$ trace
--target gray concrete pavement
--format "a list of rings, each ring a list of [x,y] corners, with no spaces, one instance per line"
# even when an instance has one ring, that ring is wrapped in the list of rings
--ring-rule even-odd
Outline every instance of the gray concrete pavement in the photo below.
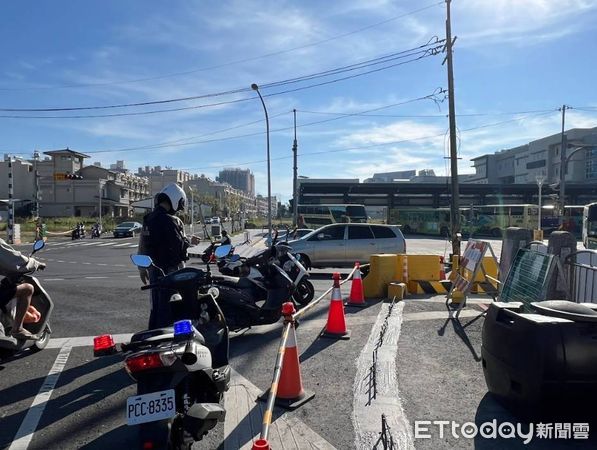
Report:
[[[149,311],[148,293],[139,291],[138,271],[130,262],[129,255],[136,252],[136,239],[103,239],[95,241],[51,240],[39,256],[49,264],[39,276],[56,304],[52,320],[54,348],[0,363],[0,448],[9,448],[31,408],[33,400],[47,382],[49,372],[70,337],[92,336],[105,333],[124,334],[144,329]],[[462,324],[470,323],[463,331],[447,318],[442,296],[407,299],[398,319],[402,323],[399,337],[389,350],[396,353],[395,374],[379,374],[395,380],[403,408],[402,419],[414,437],[414,420],[452,420],[479,424],[495,418],[502,422],[516,420],[487,394],[479,359],[482,319],[472,320],[482,311],[476,304],[490,301],[485,297],[471,302],[461,315]],[[349,341],[324,340],[318,336],[326,323],[328,304],[326,299],[301,321],[297,334],[304,388],[317,393],[313,400],[290,414],[276,409],[275,418],[280,421],[280,434],[290,423],[308,430],[304,435],[331,448],[346,449],[355,448],[354,412],[358,362],[368,342],[374,342],[372,330],[379,329],[380,303],[372,302],[366,309],[346,308],[346,322],[353,335]],[[124,371],[120,355],[94,359],[91,347],[78,344],[72,348],[31,437],[30,449],[131,448],[135,442],[135,429],[125,426],[124,407],[127,397],[135,393],[135,387]],[[231,395],[244,395],[247,412],[253,410],[245,393],[266,390],[270,383],[281,330],[279,323],[233,334],[231,340],[231,364],[238,374]],[[435,429],[429,439],[413,439],[414,448],[523,448],[516,440],[458,439],[445,435],[442,439]],[[410,238],[407,244],[408,253],[444,254],[444,244],[442,240]],[[219,424],[197,448],[224,448],[225,427]],[[585,441],[535,441],[528,448],[588,448]],[[329,274],[335,269],[324,269],[313,279],[317,296],[330,286]],[[494,251],[499,255],[499,242],[491,241]],[[257,243],[245,251],[257,251],[262,244]],[[27,251],[29,245],[18,247]]]

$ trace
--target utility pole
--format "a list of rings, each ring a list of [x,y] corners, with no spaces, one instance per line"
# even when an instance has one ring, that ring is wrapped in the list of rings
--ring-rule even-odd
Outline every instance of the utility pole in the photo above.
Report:
[[[570,108],[564,104],[561,109],[562,115],[561,140],[560,157],[560,173],[559,186],[560,190],[559,195],[559,203],[560,213],[558,221],[559,225],[563,225],[564,221],[565,205],[565,179],[567,162],[566,157],[567,141],[567,137],[565,133],[565,115],[566,109]]]
[[[452,253],[455,256],[460,256],[460,238],[461,240],[460,227],[459,194],[458,163],[458,155],[456,129],[453,71],[452,46],[450,6],[451,0],[446,0],[447,9],[446,28],[446,40],[448,83],[449,117],[450,145],[451,177],[451,223]]]
[[[35,218],[39,218],[39,207],[40,209],[39,201],[40,197],[39,182],[38,163],[40,155],[38,151],[34,151],[33,155],[34,163],[34,188]]]
[[[14,244],[14,202],[13,195],[14,197],[13,184],[13,174],[12,155],[8,155],[8,196],[9,204],[7,225],[8,237],[8,244]]]
[[[294,119],[294,138],[292,152],[293,150],[293,214],[293,226],[297,227],[298,221],[298,191],[297,193],[298,184],[297,149],[296,122],[296,109],[293,109]]]

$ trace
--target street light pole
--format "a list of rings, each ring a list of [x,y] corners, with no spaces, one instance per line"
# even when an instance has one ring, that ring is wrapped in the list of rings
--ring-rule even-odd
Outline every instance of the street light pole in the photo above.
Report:
[[[565,115],[566,109],[568,109],[567,105],[563,104],[561,109],[562,115],[561,139],[560,152],[560,199],[559,203],[560,209],[559,221],[559,225],[563,225],[564,221],[565,205],[565,183],[567,159],[566,156],[567,141],[567,137],[565,133]]]
[[[297,191],[298,179],[297,152],[298,143],[297,145],[296,128],[296,109],[293,109],[294,119],[294,138],[292,152],[293,150],[293,215],[292,213],[293,221],[293,226],[298,226],[298,195]]]
[[[271,172],[270,149],[269,124],[269,119],[267,109],[264,101],[257,84],[253,83],[251,86],[252,89],[256,91],[261,101],[264,110],[266,122],[266,135],[267,157],[267,177],[268,199],[268,225],[269,241],[271,244],[272,234],[272,216],[271,193]]]

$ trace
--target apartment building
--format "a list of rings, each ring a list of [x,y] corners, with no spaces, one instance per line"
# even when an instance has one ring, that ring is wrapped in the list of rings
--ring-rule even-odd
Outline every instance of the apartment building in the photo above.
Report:
[[[519,146],[471,159],[476,173],[466,182],[489,184],[535,183],[538,177],[544,177],[544,182],[552,184],[558,182],[560,178],[561,162],[561,133],[545,137]],[[585,129],[577,128],[565,131],[567,143],[566,154],[568,161],[565,174],[565,181],[575,183],[597,183],[597,127]]]

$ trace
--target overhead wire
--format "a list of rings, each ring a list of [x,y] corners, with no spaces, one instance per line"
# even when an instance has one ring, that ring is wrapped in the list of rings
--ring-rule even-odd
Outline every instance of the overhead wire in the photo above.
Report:
[[[435,56],[443,41],[430,42],[422,46],[395,53],[389,60],[387,56],[381,57],[384,61],[380,62],[380,58],[354,64],[287,80],[263,84],[261,88],[266,89],[289,85],[357,70],[406,58],[414,57],[401,62],[340,78],[284,91],[267,94],[263,97],[284,94],[354,78],[416,61],[426,57]],[[63,112],[97,110],[138,107],[195,100],[242,93],[251,91],[251,88],[240,88],[208,94],[142,102],[95,106],[39,108],[0,108],[1,112]],[[166,112],[202,108],[246,101],[253,98],[245,98],[227,101],[166,110],[147,111],[109,115],[84,116],[87,117],[99,117],[148,114],[160,112]],[[5,118],[81,118],[81,116],[1,116]]]
[[[135,83],[188,75],[195,73],[207,71],[276,56],[316,46],[366,31],[386,24],[397,20],[435,7],[444,3],[442,0],[402,14],[347,32],[343,33],[324,39],[286,49],[268,53],[252,57],[244,58],[220,64],[179,72],[130,80],[124,80],[107,82],[89,83],[84,83],[56,86],[34,87],[8,88],[0,88],[0,91],[44,90],[87,87],[104,86]]]

